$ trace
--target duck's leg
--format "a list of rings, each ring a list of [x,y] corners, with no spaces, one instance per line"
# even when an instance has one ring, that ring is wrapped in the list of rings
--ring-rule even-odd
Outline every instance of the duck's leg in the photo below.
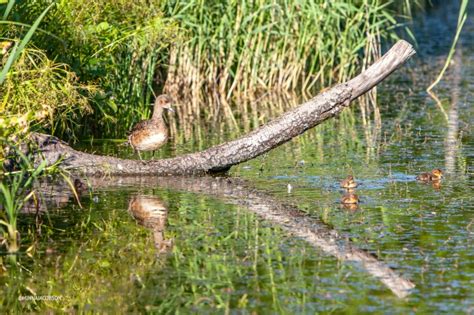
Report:
[[[146,164],[146,160],[145,162],[142,158],[139,150],[137,150],[138,155],[140,160],[143,164]]]

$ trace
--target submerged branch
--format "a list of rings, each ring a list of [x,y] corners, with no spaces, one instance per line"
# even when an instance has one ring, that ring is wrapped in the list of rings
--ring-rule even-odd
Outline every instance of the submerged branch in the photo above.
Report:
[[[62,167],[77,170],[84,174],[93,175],[107,174],[112,175],[185,175],[224,171],[228,170],[232,166],[250,160],[286,142],[338,114],[354,100],[374,87],[407,61],[415,52],[411,45],[404,41],[398,41],[388,52],[365,71],[348,82],[337,85],[295,108],[283,114],[278,118],[239,138],[210,148],[203,151],[166,159],[148,161],[144,163],[140,161],[84,153],[73,149],[66,144],[54,137],[42,134],[36,134],[32,136],[38,144],[37,160],[46,159],[49,164],[63,158]]]

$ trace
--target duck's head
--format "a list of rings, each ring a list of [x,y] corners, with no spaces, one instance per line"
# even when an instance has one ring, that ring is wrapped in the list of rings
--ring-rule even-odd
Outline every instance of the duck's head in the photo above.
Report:
[[[155,106],[159,106],[170,111],[174,111],[172,107],[171,107],[173,103],[173,99],[169,96],[165,94],[161,94],[163,95],[158,96],[155,101]]]
[[[443,173],[441,169],[435,169],[433,170],[432,170],[431,174],[434,180],[435,179],[441,179],[443,177]]]

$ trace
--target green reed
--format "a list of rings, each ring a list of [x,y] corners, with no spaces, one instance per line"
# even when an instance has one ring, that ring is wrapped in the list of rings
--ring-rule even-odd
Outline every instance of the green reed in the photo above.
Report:
[[[84,83],[96,83],[104,92],[96,93],[91,103],[93,114],[81,120],[82,126],[72,127],[97,137],[123,137],[134,123],[149,116],[154,95],[163,89],[179,100],[177,117],[170,119],[176,130],[180,125],[192,128],[201,122],[224,120],[235,126],[252,108],[241,100],[255,99],[263,93],[300,92],[312,92],[345,80],[354,75],[363,65],[361,54],[370,59],[378,56],[380,40],[392,36],[391,30],[398,25],[391,7],[392,1],[373,0],[329,1],[318,0],[305,2],[297,1],[227,1],[216,3],[197,1],[118,1],[111,3],[92,1],[58,1],[45,18],[41,31],[33,38],[34,44],[48,51],[48,55],[68,64]],[[27,24],[50,4],[49,0],[20,1],[14,10]]]
[[[427,92],[430,92],[441,80],[445,72],[450,64],[455,52],[455,49],[460,35],[465,22],[467,18],[467,6],[470,0],[462,0],[459,11],[458,21],[457,24],[455,36],[453,40],[452,45],[449,52],[444,65],[442,69],[437,77],[427,89]]]
[[[44,31],[40,29],[40,24],[54,5],[49,5],[36,15],[32,16],[32,25],[9,20],[11,9],[15,10],[14,1],[9,1],[2,18],[0,33],[2,48],[0,56],[0,136],[11,139],[16,138],[17,142],[32,129],[48,130],[53,133],[63,133],[67,132],[70,137],[74,137],[74,131],[78,122],[78,116],[91,111],[87,94],[92,94],[97,90],[94,86],[79,83],[76,74],[71,71],[68,65],[56,62],[49,58],[44,51],[32,48],[29,44],[39,31]],[[0,158],[4,153],[3,146],[0,150]]]
[[[35,191],[33,185],[37,178],[47,169],[47,164],[45,160],[35,167],[31,161],[31,158],[22,153],[20,149],[10,145],[10,151],[14,152],[15,157],[9,155],[8,160],[3,160],[2,164],[4,168],[0,173],[1,178],[0,187],[0,203],[1,215],[0,224],[6,233],[7,246],[9,252],[17,252],[19,248],[19,234],[17,228],[17,220],[20,210],[30,199],[34,199],[35,195]],[[7,142],[1,141],[2,147]]]
[[[165,1],[162,6],[165,13],[176,20],[185,32],[185,40],[173,46],[170,53],[170,65],[165,90],[179,99],[184,99],[179,108],[180,119],[187,119],[205,114],[207,120],[221,115],[235,121],[235,115],[246,111],[245,107],[238,102],[230,106],[232,98],[253,98],[263,92],[306,92],[343,81],[356,74],[360,67],[361,53],[367,55],[375,52],[374,45],[380,45],[380,39],[392,36],[389,30],[396,26],[394,15],[388,7],[391,2],[376,0],[352,1],[243,1],[208,2],[199,1]],[[205,101],[211,98],[221,106],[211,106]]]

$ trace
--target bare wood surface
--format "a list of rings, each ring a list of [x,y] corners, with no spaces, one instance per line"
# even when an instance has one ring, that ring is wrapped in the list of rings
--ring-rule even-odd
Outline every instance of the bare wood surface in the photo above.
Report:
[[[151,160],[144,163],[134,160],[89,154],[74,150],[65,143],[54,137],[42,134],[34,134],[34,139],[39,145],[38,160],[45,159],[51,164],[61,158],[63,159],[62,166],[69,169],[74,169],[88,175],[152,175],[156,176],[201,174],[211,172],[226,171],[232,166],[252,159],[288,141],[341,112],[349,103],[375,86],[406,62],[416,52],[407,41],[400,40],[388,52],[361,74],[345,83],[337,85],[264,125],[242,137],[210,148],[203,151],[165,159]]]

